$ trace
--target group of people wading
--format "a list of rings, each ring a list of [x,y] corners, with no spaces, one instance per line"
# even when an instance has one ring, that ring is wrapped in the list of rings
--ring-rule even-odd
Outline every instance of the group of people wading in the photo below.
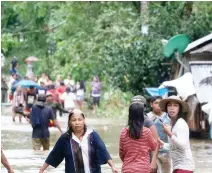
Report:
[[[158,97],[153,97],[151,100],[152,111],[146,115],[145,113],[146,105],[146,99],[141,96],[136,96],[132,98],[129,108],[128,121],[127,126],[122,129],[119,142],[119,156],[123,163],[121,172],[126,173],[147,173],[151,172],[170,173],[192,173],[194,169],[194,162],[192,156],[189,139],[189,128],[184,118],[189,112],[189,106],[177,96],[171,96],[165,99]],[[111,168],[113,173],[117,173],[118,171],[114,165],[104,143],[96,131],[88,127],[85,123],[85,114],[76,108],[69,114],[68,121],[68,129],[58,140],[40,170],[41,173],[50,165],[56,168],[65,158],[65,172],[68,173],[72,172],[81,173],[101,173],[101,165],[108,163]]]
[[[50,137],[49,126],[53,125],[58,128],[61,134],[53,149],[49,154],[44,164],[40,169],[40,173],[43,173],[49,165],[56,167],[65,159],[65,173],[101,173],[101,165],[108,163],[113,173],[119,172],[114,164],[110,155],[105,145],[98,132],[89,127],[85,122],[85,115],[82,110],[85,89],[85,85],[83,81],[79,81],[76,85],[70,75],[63,81],[59,75],[54,84],[44,72],[40,80],[34,79],[41,87],[37,90],[31,86],[27,90],[23,90],[21,86],[17,87],[13,94],[13,120],[14,122],[16,113],[23,115],[20,107],[24,105],[29,114],[28,119],[31,124],[33,129],[32,134],[32,145],[34,150],[49,150],[50,146],[49,137]],[[167,98],[153,97],[150,100],[152,111],[146,114],[147,100],[142,96],[138,95],[133,97],[129,106],[128,119],[127,125],[120,131],[119,148],[119,155],[122,162],[122,167],[121,172],[126,173],[192,173],[195,167],[190,146],[189,135],[189,128],[185,120],[190,111],[188,105],[177,96],[173,95]],[[92,88],[91,94],[93,98],[93,111],[95,112],[100,100],[101,84],[98,77],[94,77],[91,84]],[[63,133],[57,120],[57,110],[68,114],[67,122],[68,126],[66,132]],[[2,151],[2,162],[8,170],[9,173],[13,173],[13,171]],[[12,77],[14,78],[13,85],[19,81],[15,73]],[[21,115],[18,120],[21,122]]]
[[[10,84],[10,99],[12,103],[13,111],[13,121],[15,121],[16,114],[19,114],[19,122],[21,122],[22,116],[24,114],[19,112],[25,112],[25,115],[29,115],[32,107],[38,99],[38,95],[45,95],[46,99],[47,105],[52,106],[54,110],[55,116],[56,118],[56,112],[59,111],[61,117],[63,113],[68,113],[66,112],[75,108],[83,109],[84,102],[84,98],[86,90],[85,82],[83,80],[79,80],[75,82],[72,78],[70,74],[67,75],[67,79],[63,79],[59,74],[54,84],[47,74],[43,73],[39,79],[35,78],[32,79],[40,85],[39,89],[32,86],[27,87],[29,88],[24,88],[16,85],[21,81],[20,77],[16,74],[12,74]],[[92,99],[93,111],[94,115],[96,112],[96,107],[99,106],[100,100],[101,89],[102,85],[97,76],[94,76],[91,85],[91,90],[90,95]]]

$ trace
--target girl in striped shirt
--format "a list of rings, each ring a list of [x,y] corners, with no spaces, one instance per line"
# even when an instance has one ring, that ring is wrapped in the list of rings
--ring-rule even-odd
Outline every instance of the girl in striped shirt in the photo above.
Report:
[[[150,173],[150,163],[149,152],[155,150],[157,146],[157,142],[152,135],[151,130],[143,126],[144,122],[144,109],[143,105],[139,102],[134,102],[130,105],[129,109],[128,126],[123,129],[122,129],[120,137],[119,152],[120,157],[123,163],[122,168],[122,172],[125,173]]]

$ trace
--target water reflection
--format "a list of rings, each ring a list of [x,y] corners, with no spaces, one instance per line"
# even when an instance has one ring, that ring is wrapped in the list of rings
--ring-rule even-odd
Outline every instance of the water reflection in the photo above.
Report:
[[[48,151],[44,152],[40,151],[33,152],[31,142],[31,134],[32,128],[26,121],[21,124],[17,123],[13,123],[10,116],[2,116],[1,127],[2,130],[1,137],[4,151],[11,164],[14,168],[16,173],[37,173],[44,162],[48,154]],[[119,158],[118,151],[119,138],[120,132],[124,125],[125,121],[117,121],[105,120],[93,118],[87,119],[87,124],[98,132],[104,141],[118,169],[121,169],[121,162]],[[191,139],[191,145],[196,167],[195,173],[212,173],[212,144],[210,140],[199,140]],[[59,137],[59,133],[57,129],[51,127],[50,131],[51,133],[50,140],[51,150],[54,145],[56,141]],[[57,169],[50,167],[44,172],[48,173],[59,173],[64,172],[64,161]],[[66,123],[67,117],[63,117],[59,120],[64,132],[66,129]],[[102,167],[102,173],[107,173],[112,172],[107,164]],[[1,169],[1,173],[5,173],[7,172],[3,166]]]

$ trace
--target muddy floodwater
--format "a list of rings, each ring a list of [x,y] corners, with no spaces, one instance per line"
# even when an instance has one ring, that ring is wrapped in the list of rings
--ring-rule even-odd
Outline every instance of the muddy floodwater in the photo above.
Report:
[[[2,107],[1,122],[1,140],[4,152],[15,171],[15,173],[38,173],[40,168],[43,164],[45,160],[48,155],[49,151],[45,152],[42,151],[36,152],[32,150],[31,137],[32,128],[25,120],[20,124],[17,116],[16,123],[12,122],[11,112],[9,108]],[[92,128],[96,130],[100,135],[105,143],[108,150],[117,168],[121,171],[121,162],[119,158],[118,151],[118,147],[120,131],[124,126],[126,121],[122,118],[117,118],[109,119],[91,116],[89,116],[86,120],[87,125]],[[191,145],[192,151],[196,166],[195,173],[212,173],[212,141],[205,139],[191,139]],[[50,134],[51,132],[50,140],[51,150],[54,145],[60,134],[56,128],[50,128]],[[64,172],[64,160],[56,169],[51,167],[47,168],[46,173],[59,173]],[[67,126],[67,115],[66,115],[58,119],[63,131],[65,131]],[[111,171],[108,165],[102,165],[102,173],[110,173]],[[7,173],[6,169],[2,165],[1,172],[3,173]]]

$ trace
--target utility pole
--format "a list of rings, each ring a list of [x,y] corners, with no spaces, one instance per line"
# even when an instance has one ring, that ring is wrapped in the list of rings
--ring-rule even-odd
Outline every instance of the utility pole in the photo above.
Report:
[[[148,35],[148,1],[141,1],[140,4],[140,12],[141,18],[140,16],[141,20],[141,33],[144,35]]]

